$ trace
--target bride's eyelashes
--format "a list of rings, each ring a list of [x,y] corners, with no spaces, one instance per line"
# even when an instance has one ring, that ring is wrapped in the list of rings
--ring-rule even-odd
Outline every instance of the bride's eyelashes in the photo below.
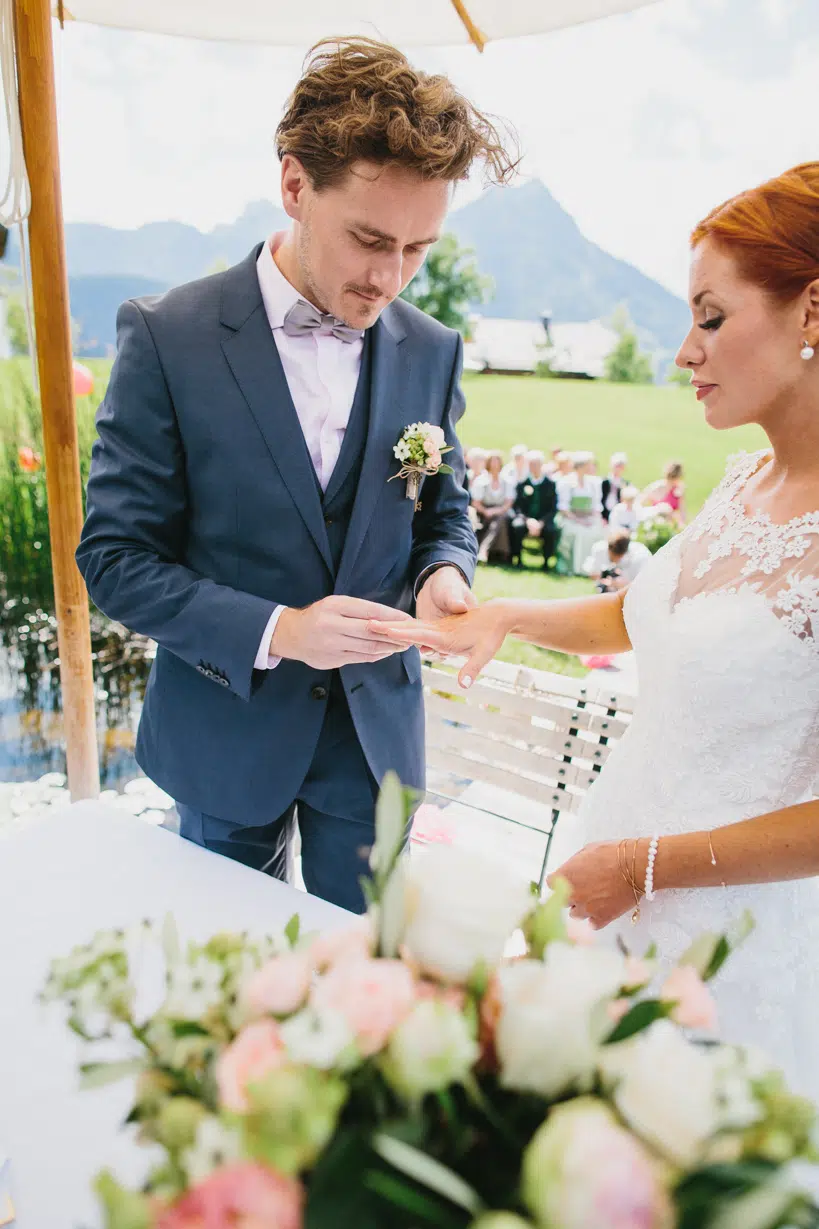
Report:
[[[707,320],[697,326],[704,330],[718,330],[724,321],[724,316],[718,316]]]

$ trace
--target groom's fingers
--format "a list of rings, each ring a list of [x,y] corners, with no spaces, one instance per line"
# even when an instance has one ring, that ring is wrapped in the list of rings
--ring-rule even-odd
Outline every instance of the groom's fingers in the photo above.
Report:
[[[340,615],[359,620],[379,620],[393,624],[401,622],[413,622],[412,616],[398,609],[379,603],[347,596],[338,595],[328,601],[332,600],[334,612]]]
[[[392,624],[379,620],[371,620],[368,624],[368,628],[380,638],[384,638],[408,645],[412,644],[429,647],[440,648],[444,647],[449,638],[450,633],[437,629],[432,625],[413,620],[409,623],[398,625]]]

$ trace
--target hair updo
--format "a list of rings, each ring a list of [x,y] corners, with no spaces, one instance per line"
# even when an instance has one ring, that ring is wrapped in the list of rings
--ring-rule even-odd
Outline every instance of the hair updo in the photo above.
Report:
[[[777,177],[730,199],[710,212],[693,230],[691,238],[692,247],[708,238],[730,253],[743,279],[762,287],[783,304],[796,299],[812,281],[819,280],[819,161],[800,164]]]

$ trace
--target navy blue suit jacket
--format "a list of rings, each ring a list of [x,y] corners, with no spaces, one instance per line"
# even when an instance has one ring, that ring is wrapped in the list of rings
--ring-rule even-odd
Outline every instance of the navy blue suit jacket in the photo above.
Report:
[[[146,691],[136,757],[148,775],[178,800],[211,814],[252,824],[268,823],[293,800],[307,772],[317,744],[325,707],[310,694],[331,675],[289,659],[270,672],[253,668],[263,631],[276,604],[302,607],[332,594],[351,595],[411,611],[415,581],[431,563],[452,562],[472,581],[477,553],[463,486],[463,456],[454,431],[465,406],[459,384],[462,353],[461,337],[399,299],[389,306],[373,328],[370,417],[359,485],[337,571],[329,548],[318,487],[263,304],[256,271],[257,248],[238,266],[154,298],[126,302],[118,313],[118,350],[106,396],[100,408],[87,495],[87,518],[76,558],[94,603],[110,617],[156,640],[159,647]],[[412,649],[376,663],[344,666],[340,675],[361,745],[375,778],[394,768],[406,784],[424,784],[424,726],[419,651]],[[403,480],[387,481],[399,468],[392,449],[407,425],[420,419],[441,425],[454,450],[445,457],[456,473],[423,480],[421,508],[415,514]]]

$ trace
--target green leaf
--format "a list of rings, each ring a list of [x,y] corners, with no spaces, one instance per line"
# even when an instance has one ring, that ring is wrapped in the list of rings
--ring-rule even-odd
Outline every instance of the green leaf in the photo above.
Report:
[[[398,776],[394,771],[388,771],[384,777],[376,806],[376,837],[370,857],[370,865],[377,884],[383,887],[403,847],[407,820],[404,792]]]
[[[537,905],[523,922],[523,932],[529,946],[530,957],[541,960],[550,941],[566,941],[567,931],[564,910],[572,891],[566,879],[560,878],[554,882],[550,896],[543,902]]]
[[[467,1211],[474,1216],[484,1209],[479,1196],[461,1177],[429,1155],[394,1137],[381,1132],[373,1136],[372,1145],[375,1152],[397,1170],[418,1183]]]
[[[444,463],[443,463],[438,466],[437,473],[452,474],[456,471],[452,467]]]
[[[783,1218],[794,1202],[794,1191],[770,1182],[740,1196],[725,1202],[708,1221],[708,1229],[773,1229],[783,1223]]]
[[[703,981],[707,981],[713,978],[725,962],[730,954],[731,949],[726,936],[721,936],[716,943],[710,959],[702,974]]]
[[[80,1089],[87,1090],[102,1087],[122,1079],[137,1075],[146,1069],[146,1064],[141,1058],[121,1061],[85,1063],[80,1065]]]
[[[381,956],[388,959],[396,958],[406,927],[407,920],[406,911],[406,865],[399,861],[390,875],[384,887],[377,912],[379,941],[378,950]]]
[[[104,1171],[95,1178],[94,1189],[102,1205],[105,1218],[104,1223],[105,1229],[150,1229],[154,1222],[149,1201],[145,1196],[128,1190],[120,1185],[109,1171]]]
[[[435,1226],[439,1229],[460,1229],[461,1219],[455,1219],[435,1202],[390,1174],[372,1170],[365,1176],[364,1183],[366,1188],[376,1193],[389,1203],[411,1214],[413,1220],[406,1222],[415,1228],[416,1224]]]
[[[284,933],[290,945],[291,949],[296,947],[300,934],[300,916],[296,912],[290,919],[284,929]]]
[[[675,1004],[652,999],[647,999],[636,1003],[622,1018],[611,1033],[605,1040],[604,1044],[616,1044],[646,1029],[656,1020],[670,1016]]]

